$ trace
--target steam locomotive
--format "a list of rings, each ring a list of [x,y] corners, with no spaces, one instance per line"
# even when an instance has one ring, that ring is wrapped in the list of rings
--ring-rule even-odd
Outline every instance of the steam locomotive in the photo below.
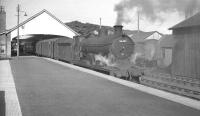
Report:
[[[36,43],[36,54],[40,56],[43,56],[60,60],[76,65],[77,65],[105,73],[119,77],[127,77],[128,72],[127,72],[130,67],[130,58],[134,52],[134,46],[135,44],[131,38],[124,34],[123,33],[122,28],[124,28],[120,25],[116,25],[115,27],[114,25],[114,33],[111,35],[104,34],[93,37],[85,38],[87,37],[79,36],[75,36],[73,39],[65,37],[43,40]]]

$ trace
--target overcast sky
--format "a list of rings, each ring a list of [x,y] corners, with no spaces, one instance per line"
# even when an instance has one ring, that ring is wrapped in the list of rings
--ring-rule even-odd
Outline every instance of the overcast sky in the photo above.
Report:
[[[1,4],[5,6],[7,14],[7,29],[9,29],[16,25],[17,21],[16,12],[17,3],[21,5],[21,10],[26,11],[28,15],[28,17],[24,17],[21,13],[21,18],[20,16],[21,21],[39,12],[43,9],[46,9],[62,21],[65,22],[73,21],[77,20],[83,22],[87,22],[97,24],[99,24],[99,19],[101,16],[102,20],[102,25],[106,25],[111,26],[115,25],[116,21],[117,15],[116,11],[114,11],[115,5],[119,3],[122,0],[1,0]],[[164,19],[162,22],[160,21],[151,22],[141,15],[140,22],[140,29],[144,31],[158,31],[162,33],[168,33],[172,32],[167,29],[176,24],[184,19],[184,16],[179,15],[176,11],[173,12],[168,13],[164,13],[158,14]],[[125,14],[130,16],[131,20],[128,24],[122,23],[125,29],[129,29],[133,30],[137,29],[137,16],[134,9]]]

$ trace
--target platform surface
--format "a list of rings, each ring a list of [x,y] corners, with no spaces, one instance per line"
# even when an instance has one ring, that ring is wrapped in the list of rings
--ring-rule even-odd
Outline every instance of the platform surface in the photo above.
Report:
[[[199,116],[200,112],[199,110],[177,103],[152,95],[121,85],[99,77],[63,66],[41,58],[33,57],[20,57],[22,58],[10,60],[11,67],[13,76],[21,109],[22,115],[25,116]]]

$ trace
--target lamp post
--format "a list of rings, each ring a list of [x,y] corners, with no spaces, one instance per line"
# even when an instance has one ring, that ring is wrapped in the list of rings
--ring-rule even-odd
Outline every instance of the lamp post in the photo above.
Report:
[[[19,31],[19,26],[20,16],[20,12],[24,12],[25,13],[24,16],[28,16],[27,15],[25,11],[21,11],[20,9],[20,5],[18,3],[17,8],[17,58],[19,55],[19,38],[20,40]]]

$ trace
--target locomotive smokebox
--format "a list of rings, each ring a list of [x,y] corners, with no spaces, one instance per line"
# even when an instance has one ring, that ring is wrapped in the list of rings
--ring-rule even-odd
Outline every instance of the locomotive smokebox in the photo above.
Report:
[[[114,34],[115,36],[119,36],[123,34],[122,28],[124,27],[121,25],[115,25],[114,28]]]

